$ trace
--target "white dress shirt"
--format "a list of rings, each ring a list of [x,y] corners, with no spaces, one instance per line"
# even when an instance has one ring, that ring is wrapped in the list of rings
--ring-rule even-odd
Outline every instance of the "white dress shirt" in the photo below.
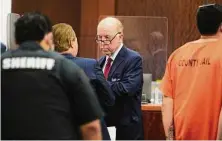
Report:
[[[123,46],[123,43],[121,43],[119,47],[110,57],[112,60],[111,65],[111,67],[116,57]],[[104,73],[105,67],[106,65],[109,57],[110,56],[106,55],[106,59],[105,64],[104,64],[102,69]]]

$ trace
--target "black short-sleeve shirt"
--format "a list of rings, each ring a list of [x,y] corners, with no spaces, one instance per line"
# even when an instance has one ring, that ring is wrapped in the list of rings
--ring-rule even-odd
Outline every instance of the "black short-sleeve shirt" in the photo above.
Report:
[[[46,52],[36,42],[25,42],[16,50],[6,52],[1,57],[1,107],[2,139],[11,139],[20,140],[27,139],[31,140],[36,139],[51,139],[55,140],[78,139],[79,126],[102,117],[103,113],[100,107],[97,99],[88,79],[79,67],[62,56],[54,52]]]

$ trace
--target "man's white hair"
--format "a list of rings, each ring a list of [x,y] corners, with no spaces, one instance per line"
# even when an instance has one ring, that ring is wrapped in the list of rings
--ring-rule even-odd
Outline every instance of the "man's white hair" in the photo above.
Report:
[[[120,20],[114,17],[107,17],[103,19],[99,22],[99,23],[97,28],[104,25],[116,25],[116,29],[118,33],[119,32],[123,33],[123,29],[124,29],[123,25]]]

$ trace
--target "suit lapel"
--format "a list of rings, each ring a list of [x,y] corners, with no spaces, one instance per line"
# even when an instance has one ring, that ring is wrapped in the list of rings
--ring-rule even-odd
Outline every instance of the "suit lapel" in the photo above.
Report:
[[[126,48],[123,46],[117,55],[111,67],[108,78],[111,77],[112,77],[112,76],[115,71],[120,65],[124,60],[124,59]]]
[[[106,60],[106,56],[104,56],[100,58],[98,62],[101,68],[103,68],[104,65]]]

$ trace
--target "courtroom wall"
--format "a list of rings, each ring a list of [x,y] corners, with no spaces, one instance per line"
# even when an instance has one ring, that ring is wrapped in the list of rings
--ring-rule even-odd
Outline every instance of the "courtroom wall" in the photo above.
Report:
[[[53,23],[65,22],[71,25],[74,29],[79,39],[79,53],[78,55],[83,57],[98,58],[98,48],[94,41],[96,33],[96,28],[100,15],[132,16],[153,16],[168,17],[168,44],[167,48],[168,56],[177,48],[182,45],[186,42],[200,38],[195,24],[195,19],[196,11],[197,7],[205,2],[212,3],[216,2],[218,3],[222,3],[222,0],[12,0],[12,12],[22,14],[25,12],[34,11],[38,11],[42,12],[46,14],[52,19]]]
[[[199,38],[199,34],[196,25],[196,11],[198,7],[198,6],[203,4],[207,1],[205,0],[116,0],[116,15],[123,16],[154,16],[167,17],[168,19],[168,45],[167,49],[168,53],[168,56],[177,48],[189,41],[191,41]],[[208,3],[222,3],[222,0],[208,0]]]
[[[97,56],[97,45],[96,45],[94,40],[96,35],[96,28],[98,21],[99,15],[114,15],[115,13],[115,0],[12,0],[12,12],[20,14],[22,14],[26,12],[35,11],[39,11],[49,16],[52,21],[55,25],[57,23],[64,22],[70,24],[73,28],[74,29],[79,40],[79,51],[78,56],[85,57],[96,58]]]
[[[43,13],[47,15],[51,20],[53,24],[61,23],[61,22],[70,24],[73,28],[75,31],[78,38],[80,38],[81,14],[81,0],[12,0],[12,12],[15,13],[21,14],[32,11],[38,11]],[[78,55],[81,53],[80,51]]]
[[[80,34],[80,20],[81,4],[81,0],[12,0],[12,12],[15,13],[22,14],[26,12],[34,11],[38,11],[43,13],[50,17],[53,23],[54,24],[62,22],[69,23],[75,30],[78,37]]]

